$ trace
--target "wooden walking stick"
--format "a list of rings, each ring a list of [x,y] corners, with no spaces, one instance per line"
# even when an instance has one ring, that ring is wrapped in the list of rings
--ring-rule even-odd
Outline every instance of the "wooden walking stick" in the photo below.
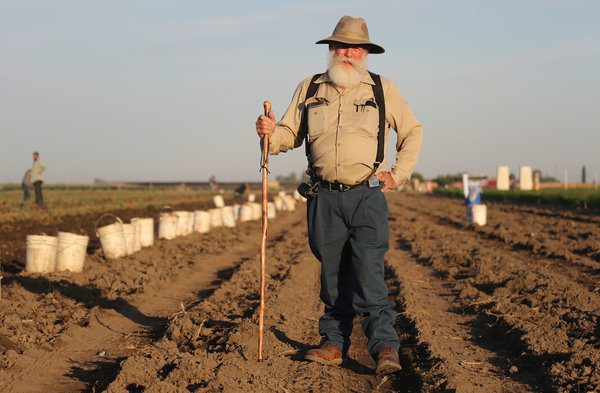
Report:
[[[263,136],[261,165],[262,177],[262,233],[260,259],[260,278],[259,282],[260,288],[259,326],[258,347],[258,357],[259,361],[263,361],[263,334],[264,324],[265,302],[265,285],[266,263],[266,242],[268,226],[268,153],[269,135]],[[264,109],[264,115],[268,116],[271,109],[271,105],[269,101],[264,101],[263,105]]]

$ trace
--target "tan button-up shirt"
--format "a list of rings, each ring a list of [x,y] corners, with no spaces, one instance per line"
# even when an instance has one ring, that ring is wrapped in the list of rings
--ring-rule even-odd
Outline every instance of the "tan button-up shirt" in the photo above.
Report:
[[[330,80],[326,72],[317,79],[318,88],[314,98],[308,100],[308,125],[310,152],[313,166],[318,177],[326,181],[336,181],[350,185],[357,184],[367,179],[372,173],[376,157],[379,116],[377,105],[371,103],[375,101],[372,86],[374,82],[366,70],[358,86],[340,92]],[[396,86],[382,76],[382,81],[386,110],[386,144],[391,126],[398,134],[396,146],[397,151],[395,164],[391,167],[391,173],[397,184],[401,185],[409,181],[420,151],[422,140],[422,126],[416,119]],[[269,154],[277,154],[301,146],[305,136],[298,134],[306,94],[311,76],[300,83],[285,114],[277,124],[269,142]],[[388,170],[387,157],[378,168],[378,172]]]

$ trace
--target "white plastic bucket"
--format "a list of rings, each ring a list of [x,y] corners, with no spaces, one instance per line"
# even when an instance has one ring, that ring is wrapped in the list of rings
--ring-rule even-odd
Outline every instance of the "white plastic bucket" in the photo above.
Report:
[[[505,165],[501,165],[503,166],[498,166],[497,171],[496,186],[497,190],[509,190],[510,188],[510,176],[509,167]]]
[[[274,196],[274,201],[275,207],[277,211],[281,211],[284,210],[284,204],[283,200],[280,196],[276,196],[275,198]]]
[[[140,240],[141,233],[141,229],[139,225],[138,224],[134,222],[130,222],[130,226],[131,224],[134,228],[135,230],[134,239],[134,243],[133,248],[134,246],[134,251],[132,252],[137,252],[141,250],[142,248]]]
[[[223,226],[223,219],[222,212],[220,208],[215,208],[217,209],[209,209],[208,212],[210,216],[210,227],[213,228],[219,227]]]
[[[268,202],[268,218],[271,219],[277,218],[276,217],[276,208],[274,203],[272,202]]]
[[[133,254],[136,250],[137,226],[133,224],[123,224],[123,232],[125,240],[127,255]]]
[[[262,205],[257,203],[253,203],[249,204],[252,206],[252,219],[255,220],[261,220],[262,218]]]
[[[487,210],[486,205],[480,204],[476,205],[471,205],[467,206],[467,216],[466,218],[468,223],[473,223],[482,226],[486,224],[487,218]]]
[[[210,229],[210,215],[208,212],[204,211],[195,211],[194,220],[194,229],[196,232],[203,233],[208,233]]]
[[[531,166],[521,166],[520,168],[519,185],[519,189],[525,191],[531,191],[533,188],[533,183],[532,170]]]
[[[216,195],[215,197],[214,195],[213,201],[216,207],[219,208],[224,207],[225,205],[223,197],[220,195]]]
[[[239,218],[240,222],[244,222],[251,221],[253,218],[253,207],[249,204],[245,204],[241,206],[240,211]]]
[[[28,235],[26,238],[26,262],[25,269],[27,272],[38,273],[45,273],[54,272],[56,265],[57,245],[58,241],[57,237],[53,236],[39,235]]]
[[[171,213],[174,217],[176,217],[177,222],[176,223],[175,232],[176,236],[182,236],[183,234],[183,228],[185,224],[183,221],[184,221],[184,213],[186,212],[179,211],[175,211]]]
[[[158,237],[163,238],[168,240],[173,239],[177,236],[177,231],[178,217],[170,213],[161,213],[159,219],[159,224]]]
[[[472,208],[472,215],[473,223],[482,226],[486,225],[487,219],[487,209],[486,205],[482,204],[478,205],[473,205]]]
[[[146,247],[154,245],[154,218],[132,218],[131,222],[139,227],[139,241],[141,247]]]
[[[96,226],[101,219],[106,216],[110,216],[115,218],[118,222],[96,229],[96,234],[100,241],[105,257],[111,259],[119,258],[127,255],[127,249],[126,247],[123,229],[123,222],[117,217],[109,215],[104,215],[97,221]]]
[[[282,197],[284,206],[284,210],[290,211],[294,211],[295,210],[296,202],[293,197],[289,196],[290,195],[286,195]]]
[[[248,196],[248,202],[255,202],[256,198],[256,195],[254,193],[250,193]]]
[[[186,234],[191,234],[194,232],[195,220],[195,214],[193,211],[189,211],[188,214],[187,226],[186,230]]]
[[[189,234],[188,231],[190,218],[189,217],[189,212],[185,211],[176,211],[172,213],[177,217],[177,223],[176,232],[177,236],[184,236]]]
[[[226,206],[222,208],[221,208],[223,224],[223,226],[230,228],[236,227],[235,226],[235,221],[234,210],[232,206]]]
[[[83,271],[86,253],[89,240],[89,236],[75,234],[66,232],[58,232],[57,240],[56,271],[64,271],[79,272]]]

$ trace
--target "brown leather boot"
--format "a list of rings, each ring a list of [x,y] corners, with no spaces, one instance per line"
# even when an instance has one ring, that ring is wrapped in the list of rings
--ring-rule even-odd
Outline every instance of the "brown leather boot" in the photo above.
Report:
[[[340,365],[342,362],[342,351],[337,347],[331,344],[324,344],[319,348],[308,350],[305,356],[305,360],[313,361],[321,364],[330,365]]]
[[[397,351],[393,347],[389,346],[385,346],[379,349],[376,370],[377,375],[385,375],[395,373],[401,371],[401,367],[399,363],[399,356]]]

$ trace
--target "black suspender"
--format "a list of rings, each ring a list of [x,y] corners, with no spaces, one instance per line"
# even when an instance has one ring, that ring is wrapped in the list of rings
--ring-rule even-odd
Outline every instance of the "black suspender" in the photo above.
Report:
[[[370,72],[369,73],[375,84],[372,87],[375,100],[378,106],[379,115],[378,144],[373,173],[376,172],[379,166],[383,161],[384,157],[385,143],[385,114],[386,116],[385,102],[382,84],[380,76],[374,73]],[[303,132],[304,134],[305,153],[308,161],[309,171],[312,167],[312,163],[309,144],[308,133],[308,111],[305,106],[302,113],[299,129],[300,139]],[[305,98],[305,102],[310,98],[315,96],[318,86],[315,82],[322,74],[315,74],[312,78],[308,87]]]
[[[371,76],[375,83],[376,84],[372,86],[375,99],[379,109],[379,119],[378,142],[377,152],[376,159],[374,163],[374,169],[373,173],[375,173],[380,165],[384,158],[385,142],[385,118],[386,112],[385,103],[382,84],[380,76],[371,72],[368,72]]]
[[[310,152],[309,142],[308,135],[308,111],[306,107],[304,107],[302,112],[300,125],[299,132],[304,134],[305,153],[308,161],[309,168],[313,167]],[[314,82],[323,74],[315,74],[312,78],[307,90],[305,98],[305,101],[314,96],[318,89],[318,85]]]

